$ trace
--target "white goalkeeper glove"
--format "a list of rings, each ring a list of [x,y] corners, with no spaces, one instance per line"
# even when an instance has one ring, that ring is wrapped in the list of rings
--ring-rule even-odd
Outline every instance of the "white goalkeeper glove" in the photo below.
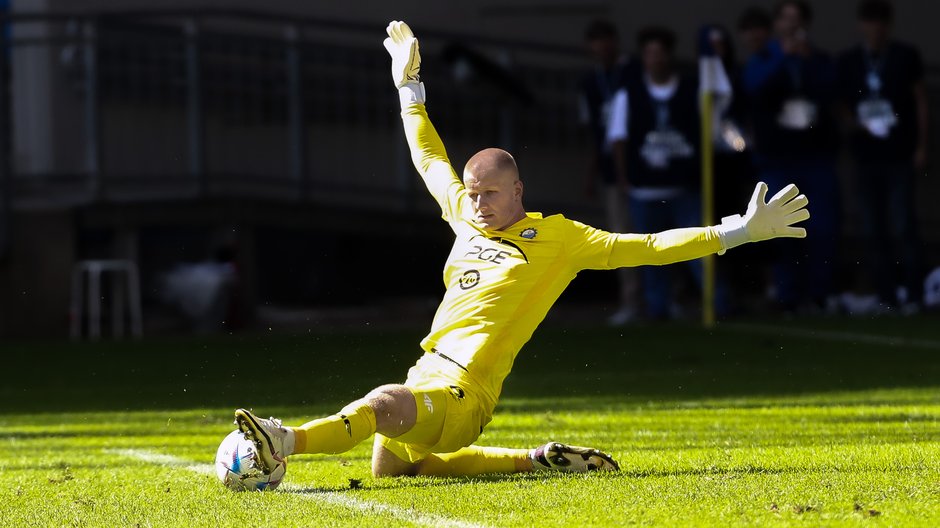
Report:
[[[811,215],[806,208],[809,199],[800,193],[795,185],[789,184],[771,198],[769,202],[764,202],[769,186],[761,181],[756,187],[744,216],[736,215],[723,218],[721,225],[716,226],[723,248],[718,254],[722,254],[728,249],[750,242],[755,242],[780,237],[806,238],[806,230],[801,227],[793,227],[793,224],[807,220]]]
[[[391,21],[386,30],[388,36],[383,43],[392,60],[391,70],[393,81],[398,89],[402,105],[413,102],[423,103],[425,99],[424,86],[419,77],[421,60],[418,41],[407,24],[401,21]]]

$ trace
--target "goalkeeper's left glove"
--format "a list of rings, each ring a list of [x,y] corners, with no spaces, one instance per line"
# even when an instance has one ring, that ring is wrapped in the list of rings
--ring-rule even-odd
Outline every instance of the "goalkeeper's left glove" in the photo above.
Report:
[[[760,182],[756,187],[744,216],[736,215],[723,218],[721,225],[716,226],[723,248],[718,254],[722,254],[728,249],[750,242],[760,241],[780,237],[789,237],[802,238],[806,237],[806,230],[801,227],[793,227],[793,224],[807,220],[811,216],[806,207],[808,203],[807,196],[800,194],[795,184],[789,184],[771,198],[769,202],[764,202],[768,188],[766,183]]]
[[[384,40],[383,44],[392,58],[391,70],[394,83],[399,90],[400,98],[403,105],[412,102],[424,103],[425,99],[424,85],[420,81],[420,65],[421,61],[418,41],[407,24],[401,21],[391,21],[386,30],[388,37]]]

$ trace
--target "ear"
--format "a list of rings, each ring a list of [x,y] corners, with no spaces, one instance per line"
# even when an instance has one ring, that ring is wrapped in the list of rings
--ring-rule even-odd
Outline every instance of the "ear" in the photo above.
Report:
[[[514,183],[514,194],[517,199],[521,199],[523,195],[524,188],[523,183],[521,180],[516,180]]]

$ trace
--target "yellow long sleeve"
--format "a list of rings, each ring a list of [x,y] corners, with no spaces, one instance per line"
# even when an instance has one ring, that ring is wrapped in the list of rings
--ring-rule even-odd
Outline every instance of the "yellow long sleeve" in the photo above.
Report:
[[[418,103],[411,103],[404,106],[401,113],[405,133],[413,163],[431,194],[441,207],[444,220],[454,221],[460,218],[462,199],[465,195],[465,189],[449,161],[443,142],[429,119],[424,104]]]
[[[628,267],[643,265],[662,265],[695,259],[717,252],[721,249],[721,242],[714,227],[695,227],[670,230],[655,234],[615,234],[608,262],[610,268]]]

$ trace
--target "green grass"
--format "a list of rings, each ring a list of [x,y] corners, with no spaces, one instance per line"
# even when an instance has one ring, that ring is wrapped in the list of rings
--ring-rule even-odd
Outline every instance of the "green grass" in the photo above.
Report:
[[[604,448],[621,461],[622,473],[602,475],[525,475],[441,479],[419,478],[373,479],[369,473],[369,442],[341,456],[292,457],[285,484],[274,493],[232,494],[199,469],[211,463],[219,441],[231,428],[231,409],[245,404],[295,423],[330,412],[378,384],[399,381],[416,357],[420,331],[376,331],[79,345],[56,343],[3,344],[4,382],[0,387],[0,518],[9,526],[618,526],[940,526],[940,336],[938,319],[927,316],[913,319],[785,321],[779,333],[762,328],[725,326],[709,331],[682,325],[660,325],[614,330],[546,325],[522,352],[494,420],[478,443],[528,448],[552,439]],[[891,345],[867,338],[854,342],[842,334],[918,339],[917,345]],[[148,462],[143,453],[173,457]],[[350,478],[362,481],[361,489],[350,489]]]

